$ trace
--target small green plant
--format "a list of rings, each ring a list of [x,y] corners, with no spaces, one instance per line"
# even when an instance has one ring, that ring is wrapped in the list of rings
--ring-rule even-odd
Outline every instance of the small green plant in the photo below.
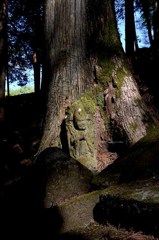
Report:
[[[103,108],[104,106],[104,98],[103,93],[101,93],[97,95],[97,103],[99,107]]]

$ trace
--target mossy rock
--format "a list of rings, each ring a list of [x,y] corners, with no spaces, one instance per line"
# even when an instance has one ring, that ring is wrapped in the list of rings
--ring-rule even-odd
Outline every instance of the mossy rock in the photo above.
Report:
[[[45,208],[49,208],[53,205],[56,205],[66,200],[79,195],[90,191],[90,184],[92,177],[92,173],[85,167],[60,149],[55,147],[51,148],[51,147],[44,150],[39,156],[37,160],[37,165],[36,169],[39,169],[39,176],[40,179],[44,179],[43,185],[45,189],[44,204]],[[42,177],[42,173],[43,175],[45,177]],[[45,170],[43,170],[46,169],[46,173]]]
[[[94,222],[93,217],[93,210],[96,204],[98,203],[99,199],[99,192],[101,191],[94,191],[96,192],[91,192],[72,199],[58,206],[59,213],[63,220],[63,223],[61,227],[60,232],[61,234],[76,229],[80,227],[84,227],[88,225],[92,222]]]
[[[133,229],[137,231],[141,231],[141,230],[147,234],[159,234],[159,228],[158,219],[157,215],[159,214],[159,186],[156,182],[150,181],[145,182],[139,182],[131,184],[124,184],[112,186],[107,188],[103,190],[94,191],[90,193],[84,194],[67,201],[57,206],[58,212],[62,220],[62,223],[59,232],[61,234],[73,232],[80,233],[80,228],[84,228],[95,222],[106,225],[109,223],[119,227],[120,223],[122,227],[128,229]],[[146,226],[146,229],[143,227]]]
[[[158,178],[159,176],[159,128],[157,127],[153,127],[145,137],[144,137],[131,147],[123,157],[119,157],[115,162],[110,165],[100,173],[93,178],[92,183],[94,189],[101,189],[115,184],[119,184],[125,182],[132,182],[137,180],[154,178]]]
[[[120,226],[127,229],[132,229],[136,231],[141,231],[146,234],[150,234],[159,237],[159,225],[158,221],[159,207],[159,181],[153,181],[147,180],[149,181],[144,181],[128,184],[117,185],[107,188],[107,191],[101,195],[100,194],[100,199],[94,209],[94,218],[97,222],[101,224],[105,224],[109,223],[115,226]]]

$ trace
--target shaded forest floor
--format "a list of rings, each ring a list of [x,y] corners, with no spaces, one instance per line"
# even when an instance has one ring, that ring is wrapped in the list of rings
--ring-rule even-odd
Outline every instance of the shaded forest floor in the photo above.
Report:
[[[2,185],[11,185],[15,181],[17,181],[20,175],[24,174],[25,168],[26,170],[31,166],[33,159],[34,161],[34,156],[38,148],[41,135],[41,128],[40,124],[41,114],[41,98],[33,93],[27,94],[9,97],[6,97],[4,105],[5,109],[5,121],[0,130],[1,131],[0,140],[0,152],[1,156],[0,169],[0,181]]]

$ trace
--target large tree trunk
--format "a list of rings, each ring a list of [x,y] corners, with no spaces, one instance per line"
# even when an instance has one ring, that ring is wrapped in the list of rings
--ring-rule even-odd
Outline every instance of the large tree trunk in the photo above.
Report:
[[[6,0],[2,0],[0,4],[0,122],[1,124],[4,120],[4,108],[3,103],[5,95],[5,83],[7,64],[7,2]]]
[[[134,79],[125,58],[117,30],[113,1],[94,0],[93,2],[90,0],[46,0],[46,17],[45,21],[46,33],[47,57],[47,73],[45,81],[49,84],[48,93],[48,98],[43,136],[40,145],[39,152],[50,146],[61,146],[69,151],[72,157],[77,159],[92,170],[98,169],[97,161],[99,149],[103,143],[103,151],[106,151],[109,142],[125,142],[133,144],[146,134],[146,123],[145,115],[147,115]]]
[[[65,116],[65,110],[72,102],[92,85],[92,77],[89,68],[89,63],[86,54],[86,31],[85,27],[86,17],[86,0],[79,1],[71,0],[62,1],[64,0],[54,0],[52,1],[46,0],[46,12],[45,27],[46,33],[47,57],[47,75],[45,81],[49,82],[48,98],[47,111],[45,121],[45,127],[41,144],[41,149],[43,149],[50,145],[53,145],[59,141],[59,139],[61,124]]]

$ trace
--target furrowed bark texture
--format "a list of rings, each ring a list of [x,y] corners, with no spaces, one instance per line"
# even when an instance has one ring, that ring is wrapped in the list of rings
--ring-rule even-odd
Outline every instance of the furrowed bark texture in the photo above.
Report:
[[[146,113],[146,109],[138,90],[136,83],[135,85],[135,80],[130,72],[127,72],[124,65],[121,61],[121,59],[117,59],[115,60],[114,61],[116,66],[114,69],[114,74],[115,72],[114,78],[116,82],[116,91],[119,86],[118,79],[118,78],[116,74],[119,68],[122,68],[125,73],[125,77],[123,77],[123,81],[121,87],[120,85],[120,90],[119,95],[114,102],[112,108],[113,108],[112,113],[110,116],[112,124],[115,129],[116,125],[118,129],[119,126],[119,129],[123,129],[127,137],[130,144],[134,144],[135,143],[141,138],[146,135],[146,127],[149,126],[145,123],[148,121],[148,117]]]
[[[45,121],[45,128],[41,144],[42,149],[49,145],[55,145],[57,144],[60,132],[60,127],[65,114],[65,110],[78,96],[89,88],[91,83],[91,76],[85,50],[86,46],[85,40],[86,40],[85,24],[86,18],[86,0],[57,0],[49,1],[46,1],[46,17],[45,21],[47,52],[48,59],[47,60],[47,79],[49,82],[48,101],[47,110]]]
[[[102,85],[104,89],[105,97],[105,105],[106,113],[109,119],[109,123],[112,127],[112,141],[119,141],[121,136],[117,137],[118,136],[113,137],[115,131],[119,131],[119,135],[125,135],[128,140],[130,144],[133,144],[146,134],[146,124],[145,124],[147,116],[146,109],[143,103],[136,84],[122,49],[120,41],[115,18],[114,7],[114,2],[111,0],[107,1],[100,1],[100,6],[98,1],[94,1],[94,10],[92,9],[92,13],[90,23],[95,26],[95,23],[98,18],[98,23],[97,28],[93,30],[93,37],[95,34],[94,50],[96,57],[97,61],[96,66],[97,72],[96,72],[98,80]],[[90,9],[92,6],[90,0]]]
[[[143,103],[136,84],[125,57],[119,37],[116,24],[113,0],[47,0],[45,12],[46,16],[45,20],[46,38],[46,54],[47,58],[45,82],[48,86],[48,98],[46,115],[45,119],[43,136],[40,145],[39,152],[50,146],[60,146],[60,134],[64,122],[66,133],[64,145],[68,144],[69,152],[73,158],[80,159],[82,164],[94,171],[97,166],[96,158],[101,149],[102,144],[102,153],[106,154],[106,148],[109,141],[114,142],[127,141],[131,144],[133,144],[146,134],[147,120],[147,111]],[[97,126],[104,121],[105,126]],[[102,133],[100,129],[105,129],[106,133]]]

